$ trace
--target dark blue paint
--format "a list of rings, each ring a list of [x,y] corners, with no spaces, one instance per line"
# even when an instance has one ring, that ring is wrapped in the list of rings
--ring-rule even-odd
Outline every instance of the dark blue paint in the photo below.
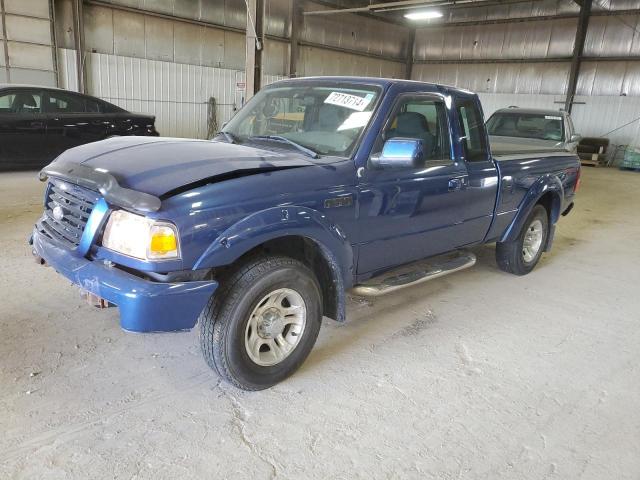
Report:
[[[195,324],[199,314],[218,285],[216,281],[205,281],[174,283],[163,283],[148,281],[115,268],[107,266],[102,262],[76,257],[63,248],[56,245],[38,232],[33,231],[33,247],[46,262],[71,281],[85,290],[105,299],[119,307],[121,325],[123,329],[136,332],[169,331],[191,329]]]
[[[479,101],[475,95],[458,89],[417,82],[343,77],[288,80],[278,83],[335,82],[379,86],[383,92],[371,120],[351,158],[325,157],[314,160],[290,149],[263,143],[253,146],[176,139],[120,138],[78,147],[63,154],[63,159],[109,170],[123,186],[163,197],[161,210],[147,215],[154,219],[171,221],[179,228],[182,259],[159,262],[143,262],[99,247],[101,228],[112,206],[99,205],[81,244],[85,257],[79,259],[35,236],[35,251],[71,280],[121,307],[122,327],[139,331],[178,330],[191,327],[217,284],[213,281],[166,284],[144,280],[121,270],[104,266],[104,260],[141,272],[202,271],[232,264],[242,255],[269,240],[293,236],[310,239],[331,268],[336,289],[336,318],[344,319],[344,290],[381,271],[412,261],[461,247],[514,238],[535,203],[544,195],[552,195],[552,224],[572,202],[579,164],[575,155],[523,156],[495,161],[487,151],[486,158],[471,162],[464,158],[455,105],[462,100]],[[417,92],[440,96],[447,106],[451,150],[450,159],[403,169],[372,169],[369,162],[373,147],[397,99],[404,94]]]

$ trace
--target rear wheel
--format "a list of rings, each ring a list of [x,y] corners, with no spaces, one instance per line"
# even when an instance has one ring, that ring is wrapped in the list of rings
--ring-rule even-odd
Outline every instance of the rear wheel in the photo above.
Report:
[[[533,270],[542,255],[547,241],[549,228],[549,223],[547,210],[541,205],[536,205],[527,219],[519,235],[515,240],[508,242],[499,242],[496,246],[496,258],[499,268],[507,272],[519,275],[524,275]]]
[[[303,363],[315,343],[322,320],[320,288],[313,273],[302,263],[291,258],[279,256],[266,256],[253,259],[221,281],[221,287],[212,297],[199,318],[201,347],[205,360],[221,377],[238,387],[247,390],[261,390],[272,386],[288,377]]]

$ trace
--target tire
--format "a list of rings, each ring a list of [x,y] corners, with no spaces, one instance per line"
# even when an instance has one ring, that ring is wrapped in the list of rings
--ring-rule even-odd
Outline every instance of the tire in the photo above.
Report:
[[[517,275],[525,275],[531,272],[540,259],[546,245],[549,233],[549,220],[547,210],[539,204],[534,207],[517,238],[509,242],[498,242],[496,246],[496,258],[499,268],[504,271]],[[538,228],[542,230],[538,233]]]
[[[321,291],[315,276],[304,264],[292,258],[281,256],[261,256],[248,261],[221,281],[220,287],[211,298],[199,318],[201,350],[208,365],[225,380],[237,387],[246,390],[260,390],[268,388],[280,382],[297,370],[307,357],[314,345],[320,329],[322,317]]]

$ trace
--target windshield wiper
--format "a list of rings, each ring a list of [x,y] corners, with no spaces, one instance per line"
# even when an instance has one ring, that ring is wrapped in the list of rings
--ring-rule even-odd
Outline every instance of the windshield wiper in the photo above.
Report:
[[[299,144],[285,137],[277,135],[258,135],[256,136],[249,137],[249,140],[270,140],[285,143],[290,145],[296,148],[296,149],[312,158],[316,159],[319,158],[319,154],[313,150],[309,148]]]
[[[218,131],[220,132],[217,132],[216,136],[218,136],[222,135],[225,139],[227,143],[234,144],[238,143],[238,140],[236,136],[228,132],[222,131]]]

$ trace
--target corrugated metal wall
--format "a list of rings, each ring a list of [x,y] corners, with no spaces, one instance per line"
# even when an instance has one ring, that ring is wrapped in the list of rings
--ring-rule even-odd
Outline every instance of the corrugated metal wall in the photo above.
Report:
[[[456,86],[480,93],[556,94],[562,94],[566,92],[569,70],[569,66],[567,62],[555,63],[546,64],[538,63],[519,63],[507,64],[503,63],[457,64],[419,64],[414,66],[412,78],[419,80]]]
[[[218,104],[217,115],[219,125],[228,120],[243,100],[243,92],[235,86],[244,81],[245,38],[242,33],[176,20],[89,3],[84,6],[86,54],[84,58],[88,92],[127,109],[156,115],[158,129],[163,135],[205,138],[207,131],[207,111],[209,98],[214,96]],[[352,15],[306,20],[300,33],[302,43],[298,71],[299,75],[360,75],[400,77],[404,70],[404,62],[384,60],[375,56],[407,56],[406,30],[376,21]],[[246,11],[242,0],[213,2],[209,0],[111,0],[106,3],[215,24],[244,30],[246,23]],[[56,31],[60,49],[60,81],[62,87],[77,90],[77,79],[70,0],[56,0]],[[289,42],[271,38],[266,41],[263,56],[263,85],[287,76],[289,65]],[[266,30],[268,35],[285,38],[290,35],[290,0],[266,0]],[[346,49],[363,54],[339,52],[307,45],[321,42],[330,47]]]
[[[452,10],[448,20],[458,24],[447,26],[434,26],[418,29],[414,49],[415,64],[413,70],[413,79],[448,84],[479,92],[488,115],[496,109],[512,105],[548,108],[562,108],[567,90],[569,75],[579,8],[573,1],[548,0],[537,2],[525,2],[508,6]],[[640,116],[640,35],[640,14],[626,14],[604,15],[604,10],[623,10],[640,8],[639,0],[595,1],[585,42],[584,55],[589,59],[582,62],[576,93],[578,97],[572,113],[577,129],[584,135],[602,135],[619,126],[632,123],[608,135],[614,143],[640,144],[639,122],[631,122]],[[574,18],[522,20],[530,16],[543,17],[573,14]],[[464,22],[498,22],[465,25]],[[596,57],[618,57],[614,60],[608,59],[597,60]],[[515,21],[504,23],[507,18]]]
[[[460,26],[447,26],[419,29],[416,33],[414,61],[431,60],[452,60],[515,59],[566,57],[572,55],[577,19],[569,19],[557,19],[544,22],[538,21]]]
[[[230,119],[242,102],[244,93],[238,85],[244,82],[244,71],[197,65],[192,65],[98,53],[88,53],[85,59],[88,89],[91,94],[134,112],[148,113],[156,116],[156,127],[163,136],[206,138],[208,127],[208,104],[211,97],[215,98],[217,107],[216,114],[218,125]],[[59,49],[61,68],[61,87],[77,91],[77,78],[75,67],[75,50]],[[265,75],[262,83],[267,84],[284,77],[275,75]]]
[[[52,33],[51,9],[49,0],[4,0],[4,12],[0,3],[0,15],[4,20],[0,25],[0,82],[25,83],[53,86],[57,84],[55,63],[54,59],[55,51]]]
[[[306,16],[300,36],[301,41],[311,42],[328,46],[366,53],[383,55],[391,58],[404,59],[407,53],[408,45],[408,36],[406,28],[353,14],[336,14],[330,15]],[[308,9],[319,10],[325,9],[319,5],[307,5]]]
[[[568,58],[572,55],[577,19],[570,18],[553,20],[466,26],[433,27],[419,30],[416,36],[414,78],[427,81],[439,81],[482,92],[500,93],[553,94],[566,94],[570,65]],[[617,15],[613,16],[595,16],[591,19],[585,43],[585,57],[622,57],[619,61],[604,60],[583,62],[576,92],[580,95],[640,95],[640,63],[636,60],[624,61],[624,56],[640,56],[640,15]],[[552,62],[527,62],[527,59],[558,59]]]
[[[201,137],[206,134],[206,103],[211,95],[219,101],[218,118],[220,124],[232,114],[234,104],[240,105],[242,94],[235,86],[243,78],[245,39],[241,31],[245,26],[245,9],[243,0],[110,0],[106,3],[222,25],[218,28],[85,3],[86,54],[89,92],[130,109],[156,114],[162,134]],[[487,113],[508,105],[561,108],[567,86],[577,18],[529,20],[525,17],[575,16],[579,9],[573,0],[543,0],[496,6],[451,9],[448,20],[453,22],[496,21],[492,24],[435,26],[417,30],[414,51],[413,79],[461,86],[480,93]],[[576,90],[582,102],[574,106],[575,123],[584,135],[602,134],[640,115],[640,61],[623,57],[640,55],[640,14],[635,14],[593,15],[585,44],[585,54],[593,59],[584,61]],[[407,31],[401,27],[350,14],[305,17],[300,34],[299,75],[358,75],[402,77],[407,50]],[[290,0],[266,0],[266,32],[272,36],[266,43],[263,58],[265,83],[288,75],[289,45],[284,39],[290,35]],[[57,0],[56,32],[61,47],[73,48],[70,0]],[[60,76],[63,85],[75,88],[76,79],[74,52],[61,49]],[[640,8],[639,0],[599,0],[594,11]],[[636,123],[610,134],[619,143],[639,142]],[[594,58],[614,55],[622,58],[615,61]],[[326,8],[316,4],[305,4],[305,8]]]
[[[534,17],[542,17],[578,14],[580,5],[574,0],[533,0],[519,2],[507,5],[492,5],[463,9],[453,9],[448,11],[444,19],[449,22],[492,21],[497,21],[509,19],[522,19]],[[597,0],[593,2],[592,11],[596,12],[634,9],[638,8],[637,0]]]
[[[311,47],[306,47],[302,46],[300,50],[300,62],[299,71],[301,76],[334,75],[352,75],[397,78],[403,78],[404,69],[405,67],[403,63],[384,60],[381,59]]]

